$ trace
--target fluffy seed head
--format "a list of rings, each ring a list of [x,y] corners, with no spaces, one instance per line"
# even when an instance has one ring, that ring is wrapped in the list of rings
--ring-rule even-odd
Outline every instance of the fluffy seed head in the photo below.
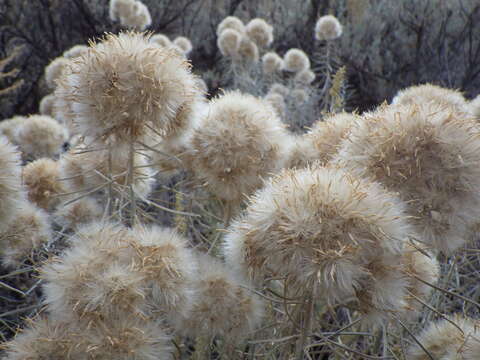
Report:
[[[141,34],[123,33],[117,36],[110,34],[101,42],[93,45],[87,54],[70,62],[67,70],[61,80],[56,92],[56,97],[70,105],[70,109],[65,109],[64,117],[69,120],[69,126],[73,128],[73,133],[79,133],[97,139],[112,141],[134,140],[153,132],[148,128],[165,136],[171,135],[186,125],[189,119],[181,114],[188,112],[193,98],[198,92],[194,77],[191,73],[189,64],[173,50],[158,47],[148,42],[148,38]]]
[[[272,74],[278,72],[282,69],[283,65],[283,59],[275,52],[268,52],[262,56],[262,64],[263,72],[266,74]]]
[[[299,72],[295,75],[294,81],[301,84],[310,85],[315,79],[315,73],[309,69],[306,69]]]
[[[109,7],[109,15],[111,20],[114,21],[118,21],[120,17],[132,11],[135,1],[136,0],[110,0]]]
[[[295,88],[297,89],[292,90],[291,95],[293,99],[297,104],[298,105],[300,105],[308,101],[309,97],[309,96],[308,92],[304,89],[300,88]]]
[[[306,53],[299,49],[293,48],[288,50],[284,57],[283,62],[284,66],[283,69],[287,71],[297,73],[305,70],[310,68],[310,61]]]
[[[426,282],[435,285],[438,281],[440,274],[439,264],[434,255],[429,252],[424,245],[418,244],[413,245],[409,242],[406,242],[404,247],[402,256],[405,267],[404,269],[408,278],[408,290],[411,294],[407,295],[408,299],[407,301],[411,309],[419,311],[423,305],[414,297],[417,297],[423,301],[428,302],[429,297],[433,289],[432,287],[415,278],[417,277]]]
[[[480,330],[478,322],[469,318],[465,318],[458,314],[452,316],[448,316],[448,321],[444,319],[438,321],[430,324],[420,335],[417,335],[417,339],[430,354],[436,359],[451,359],[474,360],[478,358],[480,347]],[[409,360],[426,360],[431,359],[419,345],[415,344],[408,349],[407,355]]]
[[[152,24],[152,19],[147,6],[138,0],[133,1],[112,1],[110,4],[110,15],[112,20],[119,20],[121,25],[128,28],[137,30],[142,31]]]
[[[26,189],[28,198],[31,202],[43,209],[49,211],[53,209],[61,200],[59,195],[65,192],[63,184],[60,180],[59,162],[47,158],[43,158],[33,161],[25,166],[22,173],[23,183]]]
[[[47,303],[52,314],[58,317],[74,316],[79,319],[84,317],[88,320],[111,319],[123,313],[142,314],[144,310],[145,289],[141,274],[131,270],[132,249],[130,245],[133,237],[125,227],[111,223],[95,222],[80,228],[70,240],[71,246],[61,257],[55,258],[41,269],[42,278],[46,281],[43,288]]]
[[[336,17],[332,15],[327,15],[319,18],[316,23],[315,28],[315,38],[318,40],[333,40],[340,37],[342,34],[342,26]]]
[[[217,36],[220,36],[223,32],[223,31],[227,29],[231,29],[236,31],[242,35],[244,35],[246,31],[244,23],[238,18],[234,16],[228,16],[221,21],[217,27]]]
[[[407,205],[408,213],[425,243],[446,252],[452,251],[464,244],[469,235],[470,228],[478,219],[478,199],[476,195],[480,190],[480,138],[476,122],[467,118],[447,107],[429,103],[421,106],[411,105],[383,107],[373,113],[367,114],[352,127],[348,141],[344,142],[338,154],[338,162],[360,176],[367,176],[383,184],[389,189],[398,193]]]
[[[149,41],[154,44],[159,45],[157,46],[168,48],[172,46],[172,42],[170,40],[166,35],[162,34],[156,34],[152,36]]]
[[[6,360],[38,360],[45,359],[58,360],[65,359],[66,353],[72,359],[80,359],[82,355],[81,349],[78,348],[78,338],[79,332],[74,329],[71,324],[58,322],[43,315],[33,319],[27,319],[27,323],[28,327],[20,331],[15,338],[6,344]]]
[[[285,278],[296,297],[307,289],[316,289],[314,295],[329,302],[356,300],[360,310],[374,320],[384,317],[390,312],[404,310],[405,283],[399,274],[402,265],[398,259],[405,239],[413,233],[403,213],[403,204],[395,195],[386,191],[378,184],[354,177],[339,168],[331,167],[285,171],[271,179],[252,197],[244,215],[231,224],[224,242],[224,253],[228,265],[258,281],[266,277]]]
[[[328,117],[322,121],[320,120],[313,125],[310,131],[297,139],[297,142],[291,154],[288,167],[302,168],[317,162],[322,164],[326,164],[335,157],[342,142],[348,135],[355,122],[359,121],[360,117],[354,114],[348,113],[340,113]]]
[[[414,104],[418,105],[435,104],[451,107],[453,111],[458,112],[469,113],[469,108],[467,102],[462,93],[456,90],[445,88],[431,84],[424,84],[420,85],[412,86],[398,92],[396,96],[392,100],[392,105],[410,105]]]
[[[226,94],[212,101],[208,114],[200,125],[194,132],[191,140],[192,156],[194,160],[194,172],[197,178],[205,181],[211,191],[221,198],[227,200],[241,200],[244,194],[249,194],[262,184],[262,178],[281,168],[285,159],[290,141],[288,134],[272,107],[266,101],[235,91]]]
[[[242,35],[237,30],[231,29],[224,29],[217,39],[217,45],[222,55],[228,57],[233,57],[237,55],[242,41]]]
[[[64,52],[63,55],[64,58],[71,59],[77,57],[78,57],[84,54],[88,51],[88,47],[84,45],[76,45],[72,47]]]
[[[289,96],[290,92],[290,91],[285,85],[278,83],[273,83],[270,88],[269,91],[269,93],[276,93],[281,95],[284,97],[285,97]]]
[[[45,115],[47,116],[54,117],[54,108],[55,98],[54,94],[50,94],[48,95],[43,97],[39,105],[39,111],[41,115]]]
[[[61,154],[64,150],[64,145],[68,139],[68,132],[65,127],[52,118],[44,115],[32,115],[23,121],[13,132],[14,141],[18,146],[22,153],[22,157],[26,160],[32,160],[42,158],[54,158]]]
[[[0,123],[0,133],[7,137],[8,139],[11,143],[15,143],[14,138],[14,133],[17,128],[27,119],[27,117],[21,116],[13,116],[15,117],[9,119],[3,120]]]
[[[195,280],[196,299],[192,308],[187,317],[179,320],[179,326],[183,332],[193,337],[204,336],[211,338],[218,336],[226,338],[227,342],[239,342],[252,333],[256,326],[261,322],[263,313],[263,305],[260,299],[252,292],[250,284],[216,258],[197,253],[195,259],[198,265],[198,271]]]
[[[3,238],[1,242],[2,263],[5,266],[14,268],[19,266],[25,259],[32,259],[32,255],[33,251],[50,240],[52,236],[51,232],[51,228],[47,213],[26,201],[21,201],[16,206],[15,219],[9,223],[5,232],[0,235]]]
[[[477,97],[468,103],[469,110],[472,115],[478,120],[476,121],[480,121],[480,95],[477,96]]]
[[[273,41],[273,27],[267,23],[264,19],[259,18],[255,18],[250,21],[246,26],[246,32],[249,38],[259,47],[264,48],[270,46]]]
[[[24,194],[21,185],[21,170],[20,155],[18,151],[8,140],[5,136],[0,136],[0,232],[4,231],[8,225],[14,218],[16,215],[17,201],[24,198]]]
[[[178,234],[175,230],[156,226],[147,228],[139,226],[131,231],[135,241],[132,245],[135,252],[132,263],[135,271],[141,274],[148,289],[147,298],[155,314],[163,314],[173,319],[177,316],[186,316],[191,307],[194,294],[192,284],[197,272],[196,265],[191,250],[187,249],[187,240]]]
[[[259,51],[257,45],[246,37],[243,37],[240,43],[236,59],[241,62],[245,64],[250,64],[259,62]]]
[[[192,51],[193,47],[191,42],[188,38],[180,36],[173,41],[173,44],[177,46],[181,49],[185,56],[189,56],[187,55]]]
[[[57,85],[56,80],[58,80],[61,76],[68,63],[68,59],[67,59],[63,57],[59,57],[55,59],[45,68],[45,80],[47,84],[47,86],[51,89],[55,89]]]
[[[286,114],[286,104],[285,99],[281,94],[273,92],[269,92],[264,98],[273,108],[276,114],[281,118],[285,118]]]
[[[104,211],[96,199],[88,197],[84,197],[69,204],[59,206],[53,215],[53,221],[63,228],[68,229],[75,229],[75,228],[101,219]]]

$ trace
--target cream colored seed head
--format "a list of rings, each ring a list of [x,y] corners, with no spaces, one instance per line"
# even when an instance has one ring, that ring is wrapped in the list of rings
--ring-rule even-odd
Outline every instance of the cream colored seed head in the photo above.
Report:
[[[283,69],[287,71],[297,73],[305,70],[310,68],[310,61],[307,55],[303,51],[299,49],[294,48],[289,50],[284,56],[283,63],[284,64]]]
[[[244,35],[246,31],[245,26],[242,21],[238,18],[234,16],[228,16],[221,21],[217,27],[217,36],[220,36],[223,32],[224,30],[229,29],[235,30],[243,36]]]
[[[273,27],[267,23],[264,19],[259,18],[255,18],[250,21],[246,26],[246,32],[248,36],[258,47],[263,48],[270,46],[273,41]]]
[[[339,38],[342,34],[342,30],[343,32],[342,26],[336,17],[332,15],[327,15],[319,18],[316,23],[315,28],[315,38],[318,40],[333,40]]]
[[[218,37],[217,41],[217,45],[222,55],[228,57],[234,57],[238,55],[239,48],[242,41],[242,35],[237,31],[233,29],[224,29]]]
[[[69,108],[63,113],[74,133],[79,133],[99,141],[114,142],[126,142],[143,138],[153,133],[168,137],[187,126],[189,119],[181,114],[190,111],[191,102],[199,92],[195,78],[191,73],[189,64],[173,50],[158,47],[150,43],[148,38],[142,34],[129,32],[118,35],[108,34],[102,42],[93,45],[87,54],[69,63],[68,70],[63,74],[55,96]]]
[[[55,89],[57,85],[57,81],[61,76],[68,63],[68,59],[67,59],[63,57],[59,57],[55,59],[45,68],[45,80],[47,84],[47,86],[51,89]]]
[[[281,70],[283,66],[283,59],[275,52],[269,52],[262,56],[262,66],[264,73],[268,74],[272,74]]]

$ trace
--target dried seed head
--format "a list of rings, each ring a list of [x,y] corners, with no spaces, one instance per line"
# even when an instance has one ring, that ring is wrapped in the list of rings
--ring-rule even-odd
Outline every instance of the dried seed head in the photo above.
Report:
[[[273,41],[273,27],[267,23],[264,19],[259,18],[255,18],[250,21],[246,26],[246,32],[249,38],[259,47],[264,48],[270,46]]]
[[[192,51],[193,47],[191,42],[188,38],[180,36],[179,35],[173,42],[173,44],[180,48],[185,56],[188,56],[191,51]]]
[[[197,274],[196,265],[191,250],[187,249],[187,240],[178,234],[175,230],[156,226],[148,228],[139,226],[131,231],[135,240],[132,244],[134,252],[132,265],[135,271],[141,274],[148,289],[147,299],[153,309],[154,314],[166,316],[170,319],[174,319],[178,316],[186,316],[191,307],[194,294],[192,283]]]
[[[295,75],[294,81],[298,83],[306,85],[310,85],[315,79],[315,74],[312,70],[308,69],[306,69],[299,72]]]
[[[13,268],[18,267],[26,259],[32,260],[32,254],[34,250],[39,248],[43,244],[47,243],[52,237],[51,228],[47,213],[34,205],[26,201],[21,201],[16,206],[14,221],[10,222],[5,231],[0,235],[2,238],[2,247],[1,251],[2,255],[2,265]]]
[[[228,16],[221,21],[217,27],[217,36],[220,36],[223,32],[224,30],[229,29],[235,30],[243,36],[244,35],[246,31],[245,26],[242,21],[238,18],[234,16]]]
[[[145,288],[142,275],[132,269],[132,236],[129,230],[122,226],[109,223],[95,222],[80,228],[70,240],[72,246],[61,256],[46,264],[41,270],[42,278],[46,280],[43,289],[50,312],[55,316],[59,317],[74,316],[78,319],[83,318],[87,320],[114,319],[120,314],[142,314],[145,309]]]
[[[272,74],[278,72],[282,69],[283,65],[283,59],[275,52],[269,52],[262,56],[262,64],[263,72],[266,74]]]
[[[233,57],[237,56],[242,40],[242,35],[237,31],[233,29],[224,29],[218,37],[217,41],[217,45],[222,55],[228,57]]]
[[[405,271],[408,278],[408,290],[412,295],[408,294],[408,303],[410,308],[417,311],[421,310],[423,306],[415,297],[418,297],[421,301],[428,302],[429,297],[433,289],[432,287],[417,279],[417,277],[426,282],[435,285],[438,281],[440,274],[440,270],[438,262],[433,254],[428,251],[425,246],[419,243],[413,245],[409,242],[406,242],[403,252],[403,261],[405,265]]]
[[[45,79],[47,86],[51,89],[55,89],[57,86],[57,81],[61,76],[64,70],[68,64],[68,59],[62,57],[58,57],[51,62],[45,69]]]
[[[290,139],[288,133],[273,109],[266,101],[235,91],[226,94],[212,101],[208,114],[194,132],[191,141],[192,156],[194,160],[194,166],[193,170],[197,179],[203,180],[208,185],[209,189],[222,199],[235,201],[240,200],[245,194],[249,194],[262,184],[262,177],[268,177],[270,173],[274,172],[282,167],[290,144]]]
[[[480,121],[480,95],[478,95],[475,99],[471,100],[468,104],[469,110],[472,115],[478,120],[476,121]]]
[[[290,92],[290,91],[285,85],[278,83],[273,83],[270,88],[269,91],[269,93],[277,93],[285,97],[289,96]]]
[[[25,196],[22,190],[21,183],[21,172],[20,155],[17,149],[10,143],[6,137],[0,135],[0,232],[3,232],[11,221],[15,218],[16,214],[17,202]]]
[[[322,164],[326,164],[336,155],[340,145],[345,138],[347,138],[351,128],[357,120],[361,118],[357,115],[349,113],[340,113],[327,117],[324,121],[320,120],[313,124],[311,130],[307,133],[297,138],[297,142],[291,154],[288,167],[302,168],[317,162]]]
[[[104,209],[98,202],[96,199],[88,197],[83,197],[71,203],[64,205],[63,204],[59,206],[53,215],[53,221],[64,229],[77,229],[75,228],[101,219],[104,213]]]
[[[118,21],[120,17],[132,11],[135,1],[136,0],[110,0],[109,7],[109,15],[111,20],[114,21]]]
[[[342,34],[342,26],[336,17],[332,15],[327,15],[319,18],[316,23],[315,28],[315,38],[318,40],[333,40],[340,37]]]
[[[398,193],[407,205],[408,212],[424,242],[446,252],[452,251],[464,244],[470,235],[471,226],[477,222],[479,206],[477,196],[480,190],[480,138],[476,122],[454,111],[449,107],[430,103],[423,105],[388,106],[366,115],[352,127],[348,141],[344,142],[338,154],[338,162],[360,176],[367,176],[383,184],[389,189]]]
[[[88,50],[88,46],[82,45],[76,45],[72,47],[64,52],[63,55],[64,58],[70,59],[81,56],[81,55],[86,54]]]
[[[296,105],[301,105],[309,100],[309,96],[308,92],[304,89],[300,88],[297,88],[292,90],[291,95],[293,98],[293,100],[298,104]]]
[[[285,171],[271,179],[252,197],[244,215],[231,224],[224,241],[224,253],[228,265],[260,282],[267,277],[285,278],[289,288],[296,297],[305,293],[306,289],[315,289],[314,296],[330,302],[358,301],[359,310],[367,315],[368,320],[374,321],[387,317],[391,312],[404,310],[406,284],[398,272],[403,268],[399,260],[404,240],[414,234],[405,217],[403,203],[393,194],[388,192],[381,186],[353,176],[339,168],[331,167]]]
[[[282,118],[283,120],[286,116],[286,106],[285,99],[281,94],[273,92],[269,92],[264,98],[266,101],[270,103],[278,117]]]
[[[142,31],[146,28],[151,25],[152,21],[151,16],[147,7],[147,6],[138,0],[111,0],[109,9],[110,17],[112,21],[120,21],[120,24],[125,27]]]
[[[195,280],[196,299],[192,308],[187,317],[179,319],[178,324],[182,332],[193,337],[202,336],[210,338],[221,336],[225,338],[228,343],[238,343],[247,337],[261,323],[263,312],[263,305],[259,297],[255,295],[246,281],[216,258],[197,253],[195,257],[198,265],[198,271]]]
[[[398,92],[392,101],[392,105],[428,105],[428,104],[432,105],[437,104],[451,107],[453,111],[458,112],[469,113],[469,110],[467,102],[462,93],[456,90],[450,89],[427,83],[427,84],[418,85],[409,87]]]
[[[43,158],[34,161],[26,165],[23,169],[23,183],[26,188],[27,194],[30,201],[44,210],[51,211],[61,201],[60,194],[65,192],[62,182],[59,180],[60,176],[59,166],[58,162],[47,158]]]
[[[10,142],[14,144],[14,133],[17,128],[21,126],[21,125],[27,118],[28,117],[20,116],[14,116],[13,118],[2,120],[0,123],[0,133],[7,137]]]
[[[244,64],[250,65],[259,61],[259,51],[257,45],[252,41],[247,38],[249,37],[243,37],[240,43],[237,56],[234,58]]]
[[[310,61],[306,53],[299,49],[293,48],[288,50],[284,57],[283,61],[284,65],[283,69],[287,71],[297,73],[305,70],[310,68]]]
[[[59,156],[64,150],[64,145],[68,140],[69,135],[67,129],[53,118],[43,115],[32,115],[21,122],[18,127],[14,130],[13,135],[14,143],[17,144],[22,153],[23,160],[32,160],[42,158],[54,158]]]
[[[45,115],[47,116],[54,117],[54,108],[55,98],[54,94],[49,94],[51,95],[44,96],[40,102],[39,107],[39,111],[41,115]]]
[[[434,359],[455,359],[474,360],[478,358],[480,347],[480,332],[479,324],[474,320],[469,318],[465,318],[458,314],[452,316],[448,316],[448,321],[444,319],[432,323],[419,335],[416,338]],[[432,358],[419,345],[415,344],[408,349],[408,359],[415,360],[427,360]]]
[[[168,48],[172,46],[172,42],[170,40],[166,35],[162,34],[155,34],[150,38],[149,42],[157,45],[161,47]]]
[[[83,355],[81,350],[78,346],[78,338],[79,332],[73,328],[73,324],[64,322],[58,322],[43,315],[32,319],[27,319],[28,327],[17,333],[14,339],[5,344],[6,350],[6,360],[40,360],[44,359],[59,360],[65,359],[68,353],[68,359],[81,359]]]
[[[195,77],[191,74],[189,64],[174,51],[156,46],[148,42],[148,38],[141,34],[123,33],[119,35],[107,35],[104,41],[92,45],[88,53],[70,62],[67,70],[64,74],[56,91],[57,98],[69,106],[61,113],[68,121],[73,133],[79,133],[97,140],[101,139],[116,142],[136,140],[154,132],[167,137],[186,126],[189,119],[181,115],[189,109],[193,99],[199,92],[196,86]]]

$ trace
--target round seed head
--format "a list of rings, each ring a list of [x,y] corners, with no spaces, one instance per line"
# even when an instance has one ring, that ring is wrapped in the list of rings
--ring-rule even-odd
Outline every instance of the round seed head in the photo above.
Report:
[[[226,94],[212,101],[207,115],[193,133],[191,141],[192,156],[194,160],[194,166],[193,170],[197,179],[203,180],[218,197],[227,200],[241,200],[245,194],[249,194],[257,188],[262,185],[262,179],[282,167],[290,144],[290,139],[284,126],[276,115],[274,110],[266,101],[235,91]]]
[[[283,59],[275,52],[269,52],[262,56],[262,68],[264,73],[267,74],[272,74],[278,72],[282,69],[283,65]]]
[[[315,74],[312,70],[308,69],[306,69],[299,72],[295,75],[294,81],[297,83],[303,84],[306,85],[310,85],[315,79]]]
[[[191,42],[188,38],[180,36],[173,41],[173,44],[180,48],[185,56],[189,56],[187,55],[192,51],[193,47]]]
[[[237,56],[242,40],[242,35],[237,31],[233,29],[224,29],[218,37],[217,41],[217,45],[222,55],[228,57],[233,57]]]
[[[197,253],[195,259],[198,265],[198,271],[195,281],[196,298],[192,308],[187,317],[179,320],[179,326],[183,332],[193,337],[202,336],[210,337],[221,336],[228,342],[238,343],[254,331],[255,327],[259,325],[262,319],[263,311],[263,305],[260,299],[252,292],[250,284],[216,258]]]
[[[349,138],[338,152],[338,163],[350,169],[358,175],[369,177],[381,183],[389,189],[398,193],[407,205],[408,212],[423,242],[443,251],[450,252],[463,245],[470,235],[470,227],[478,221],[478,200],[476,196],[480,190],[480,140],[476,122],[454,111],[449,107],[430,103],[423,105],[408,105],[383,107],[373,113],[366,115],[352,127]]]
[[[406,283],[398,273],[402,268],[399,258],[405,237],[414,234],[405,217],[403,205],[395,195],[388,192],[377,183],[369,182],[334,167],[319,167],[285,171],[271,179],[252,197],[244,215],[231,224],[224,241],[224,254],[228,265],[259,282],[267,277],[284,278],[295,296],[305,293],[306,289],[316,289],[313,295],[328,302],[356,301],[360,310],[372,322],[389,316],[390,311],[404,311]]]
[[[104,211],[103,207],[98,202],[96,199],[88,197],[84,197],[69,204],[59,206],[53,215],[53,221],[64,229],[75,229],[80,226],[90,223],[102,218]]]
[[[246,26],[246,32],[249,38],[259,47],[264,48],[270,46],[273,41],[273,27],[267,23],[264,19],[259,18],[255,18],[250,21]]]
[[[60,179],[59,162],[47,158],[43,158],[34,161],[26,165],[23,169],[22,177],[29,201],[30,201],[39,207],[47,211],[51,211],[61,200],[60,195],[66,192]]]
[[[308,92],[304,89],[300,88],[295,88],[291,93],[292,98],[293,96],[293,100],[298,104],[296,105],[300,105],[308,101],[309,97],[309,96]]]
[[[122,17],[129,13],[133,11],[135,0],[110,0],[109,7],[109,15],[111,20],[114,21],[118,21],[120,17]]]
[[[269,92],[264,98],[266,101],[270,103],[278,117],[283,118],[281,119],[285,118],[286,114],[286,106],[285,99],[281,94],[273,92]]]
[[[468,114],[469,110],[467,102],[462,93],[456,90],[445,88],[431,84],[423,84],[421,85],[412,86],[398,92],[392,101],[392,105],[428,105],[428,104],[432,105],[436,104],[451,107],[454,112],[462,112]]]
[[[57,98],[67,104],[69,108],[63,114],[68,120],[73,133],[79,133],[97,140],[119,142],[135,140],[155,132],[167,137],[186,126],[189,119],[181,115],[189,110],[193,99],[199,91],[196,86],[195,77],[191,74],[189,64],[173,50],[158,47],[148,42],[148,38],[141,34],[123,33],[117,36],[110,34],[101,42],[93,45],[87,54],[70,62],[67,70],[61,80],[56,92]]]
[[[14,144],[14,133],[17,128],[27,119],[27,117],[21,116],[14,116],[13,118],[7,119],[0,122],[0,133],[7,137],[10,142]]]
[[[54,117],[54,108],[55,98],[54,94],[49,94],[51,95],[44,96],[40,102],[39,107],[39,111],[41,115],[45,115],[47,116]]]
[[[315,28],[315,38],[318,40],[333,40],[339,38],[342,34],[342,30],[343,32],[342,26],[336,17],[332,15],[327,15],[319,18],[316,23]]]
[[[361,118],[357,115],[349,113],[341,113],[327,117],[324,121],[319,120],[314,124],[309,132],[297,138],[297,142],[291,154],[288,167],[302,168],[317,162],[322,164],[326,164],[335,157],[343,140],[348,137],[351,127]]]
[[[250,65],[259,61],[259,51],[257,45],[252,41],[247,38],[249,37],[243,37],[240,43],[236,59],[242,63]]]
[[[47,86],[51,89],[55,89],[57,85],[57,81],[61,76],[68,63],[68,59],[67,59],[63,57],[59,57],[55,59],[45,68],[45,80],[47,84]]]
[[[32,260],[33,251],[49,241],[52,237],[51,228],[47,213],[26,201],[19,201],[16,207],[14,220],[10,222],[6,229],[2,234],[2,247],[1,251],[2,255],[2,265],[13,268],[19,267],[24,260]]]
[[[51,117],[43,115],[32,115],[24,120],[13,132],[14,141],[18,146],[21,152],[24,160],[32,160],[42,158],[54,158],[59,156],[64,150],[64,145],[68,140],[68,132],[66,128]]]
[[[458,359],[473,360],[477,358],[480,350],[480,332],[478,323],[474,320],[469,318],[465,318],[458,314],[446,317],[449,320],[443,319],[429,324],[425,330],[417,336],[416,334],[417,339],[433,358],[438,359]],[[413,344],[408,350],[408,359],[415,360],[426,360],[431,358],[426,354],[424,349],[417,344]]]
[[[172,46],[172,42],[170,40],[166,35],[162,34],[156,34],[152,36],[149,41],[152,43],[157,45],[161,47],[168,48]]]
[[[293,48],[287,51],[284,56],[283,63],[284,67],[283,68],[285,71],[297,73],[305,70],[310,68],[310,61],[306,53],[299,49]]]
[[[21,170],[20,155],[16,147],[11,144],[5,136],[0,136],[0,232],[3,232],[11,221],[15,218],[16,214],[17,202],[25,197],[21,185]]]
[[[223,31],[227,29],[231,29],[236,31],[242,35],[244,35],[246,30],[245,31],[245,26],[242,21],[238,18],[234,16],[228,16],[221,21],[217,27],[217,36],[220,36],[223,32]]]

